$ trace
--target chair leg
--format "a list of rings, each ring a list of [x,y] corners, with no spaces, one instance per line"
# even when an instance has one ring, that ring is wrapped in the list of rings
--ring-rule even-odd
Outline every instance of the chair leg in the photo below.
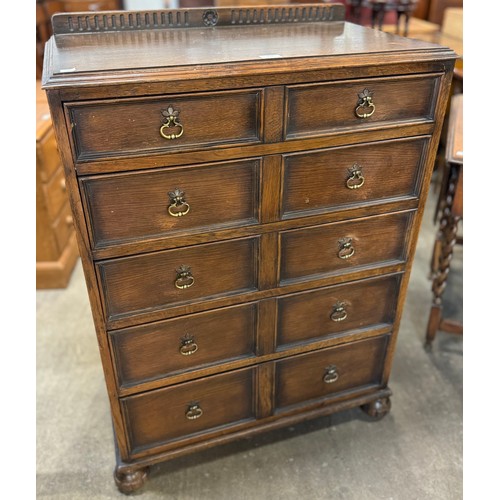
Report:
[[[400,22],[402,13],[399,9],[396,13],[397,18],[396,23],[396,30],[395,32],[398,36],[400,33]]]
[[[410,14],[406,12],[405,12],[405,17],[404,32],[404,36],[407,37],[409,32],[409,31]]]
[[[383,23],[385,16],[385,4],[380,2],[374,2],[372,6],[372,21],[371,25],[374,29],[376,25],[380,31],[381,30],[382,30]]]

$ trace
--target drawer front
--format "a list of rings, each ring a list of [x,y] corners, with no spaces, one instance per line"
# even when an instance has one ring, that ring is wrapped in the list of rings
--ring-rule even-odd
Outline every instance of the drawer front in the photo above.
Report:
[[[119,315],[131,315],[169,307],[218,296],[234,294],[257,289],[257,277],[256,260],[258,238],[237,239],[218,243],[207,244],[106,261],[97,264],[100,273],[101,283],[108,318]]]
[[[128,435],[132,453],[162,445],[170,441],[227,426],[255,418],[253,406],[253,389],[254,369],[246,369],[207,378],[124,398],[121,401],[127,423]]]
[[[278,299],[278,325],[277,344],[278,348],[328,337],[333,337],[352,330],[392,324],[394,319],[400,280],[398,275],[323,288],[318,290],[298,293]]]
[[[42,141],[37,144],[37,166],[40,170],[41,179],[45,182],[49,180],[57,169],[61,164],[61,160],[59,154],[54,134],[51,130],[43,139]]]
[[[243,161],[170,169],[162,169],[139,173],[118,174],[86,178],[81,181],[86,200],[86,207],[91,223],[93,241],[95,247],[155,237],[203,230],[207,231],[228,227],[243,226],[258,223],[259,185],[259,174],[260,160]]]
[[[407,197],[418,196],[420,189],[420,174],[425,156],[428,139],[405,139],[347,147],[326,149],[305,153],[291,154],[284,156],[283,208],[283,218],[292,218],[306,215],[331,211],[341,207],[353,207]]]
[[[410,221],[413,212],[401,212],[330,224],[295,230],[281,232],[281,254],[280,277],[281,284],[293,280],[319,278],[354,270],[369,266],[377,266],[390,263],[404,262],[406,251],[406,239]]]
[[[67,201],[58,218],[54,225],[54,231],[58,245],[59,250],[62,252],[64,249],[68,241],[70,236],[73,232],[74,228],[69,201]]]
[[[434,120],[434,113],[440,75],[430,76],[381,78],[375,78],[318,84],[290,86],[287,90],[287,105],[286,138],[290,139],[304,136],[329,134],[347,128],[363,128],[378,125],[386,125],[425,120],[430,121]],[[374,111],[369,117],[361,118],[356,115],[356,109],[359,116],[366,115]],[[371,97],[371,105],[363,106],[362,102],[366,104]]]
[[[378,386],[382,375],[388,336],[384,336],[352,343],[290,358],[276,363],[276,408],[280,409],[322,398],[332,397],[348,390],[360,390]]]
[[[145,381],[158,379],[171,374],[196,369],[210,364],[219,363],[241,357],[253,356],[255,352],[256,324],[256,304],[236,306],[203,313],[195,314],[156,323],[109,332],[120,386],[131,386]]]
[[[50,218],[53,220],[57,217],[63,206],[67,201],[68,199],[66,191],[66,186],[63,169],[61,167],[45,187],[46,201]]]
[[[139,98],[79,103],[71,103],[67,105],[68,118],[73,128],[73,145],[77,160],[141,154],[174,150],[188,150],[203,149],[211,146],[261,142],[261,90],[247,90],[185,95],[175,95],[151,98]]]

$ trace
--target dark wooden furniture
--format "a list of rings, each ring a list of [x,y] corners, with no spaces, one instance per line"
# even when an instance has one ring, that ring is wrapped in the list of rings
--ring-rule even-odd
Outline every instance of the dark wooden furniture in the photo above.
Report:
[[[70,12],[116,10],[122,8],[122,0],[36,0],[36,76],[37,80],[41,78],[42,74],[43,64],[44,46],[52,34],[51,18],[54,14],[64,12]]]
[[[403,24],[403,29],[401,32],[404,36],[408,36],[409,28],[409,23],[412,16],[415,10],[418,0],[398,0],[394,6],[397,16],[396,29],[396,33],[399,34],[401,29],[399,25]]]
[[[451,8],[463,8],[463,0],[419,0],[416,7],[414,14],[417,17],[441,25],[443,21],[446,9]]]
[[[431,273],[433,280],[432,288],[433,300],[429,317],[426,335],[425,346],[430,349],[437,332],[441,331],[459,334],[463,334],[463,327],[462,323],[452,319],[443,317],[442,297],[444,293],[452,259],[454,247],[457,242],[457,233],[459,224],[463,217],[463,94],[456,94],[451,99],[449,123],[445,156],[446,160],[438,203],[438,212],[440,221],[431,261]]]
[[[48,11],[43,0],[37,0],[36,5],[36,76],[37,80],[42,77],[44,49],[46,44],[52,34],[51,21],[51,15],[53,14]]]
[[[48,42],[44,80],[62,154],[109,396],[118,452],[115,481],[122,492],[133,491],[144,482],[149,465],[259,432],[358,406],[374,417],[384,416],[390,407],[388,382],[408,280],[450,86],[455,54],[442,46],[395,37],[344,21],[344,6],[333,4],[146,12],[60,15],[53,19],[55,36]]]
[[[89,11],[94,12],[121,9],[123,2],[122,0],[57,0],[61,5],[61,12],[76,12]]]
[[[78,250],[66,188],[64,173],[52,126],[52,122],[45,93],[41,90],[39,80],[36,84],[36,207],[36,289],[66,288],[78,257]]]
[[[394,11],[396,15],[396,21],[395,25],[397,34],[399,34],[401,29],[401,24],[403,25],[402,36],[407,36],[410,19],[416,7],[418,0],[347,0],[347,3],[350,7],[350,13],[351,17],[354,22],[361,23],[362,9],[365,8],[371,10],[371,24],[372,28],[378,27],[382,31],[386,12]]]

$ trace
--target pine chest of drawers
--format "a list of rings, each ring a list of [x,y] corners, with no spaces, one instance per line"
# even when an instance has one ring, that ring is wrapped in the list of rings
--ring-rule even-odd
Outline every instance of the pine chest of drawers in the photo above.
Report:
[[[390,408],[388,381],[410,269],[444,115],[455,56],[451,49],[397,37],[345,22],[342,4],[267,7],[63,14],[53,17],[54,36],[46,46],[44,80],[63,161],[109,397],[118,453],[115,480],[123,493],[141,486],[151,464],[276,427],[358,406],[374,417],[382,417]]]

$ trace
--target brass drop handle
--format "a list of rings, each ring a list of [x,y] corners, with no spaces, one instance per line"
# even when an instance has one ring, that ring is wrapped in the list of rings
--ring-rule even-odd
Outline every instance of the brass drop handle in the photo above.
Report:
[[[168,140],[172,140],[180,138],[183,134],[183,125],[179,122],[178,117],[180,111],[174,109],[170,105],[167,110],[162,110],[161,115],[162,113],[163,119],[162,117],[163,124],[160,129],[160,135],[164,138]],[[177,130],[177,134],[169,131],[170,128]]]
[[[360,118],[364,119],[370,117],[374,114],[376,107],[372,100],[373,96],[373,92],[365,88],[362,92],[358,94],[358,99],[357,106],[355,109],[355,115]]]
[[[192,274],[190,267],[185,265],[181,265],[179,269],[176,269],[177,277],[174,283],[177,289],[186,289],[194,285],[195,280]]]
[[[323,381],[328,384],[330,384],[336,382],[339,378],[339,374],[335,365],[330,365],[325,368],[325,373],[323,377]]]
[[[347,317],[346,303],[338,301],[333,307],[333,311],[330,316],[330,319],[335,322],[339,322],[344,321]]]
[[[62,179],[60,182],[61,189],[64,193],[66,190],[66,183],[65,179]]]
[[[352,238],[347,237],[339,240],[339,246],[338,257],[345,260],[350,258],[354,255],[355,251],[355,250],[352,244]]]
[[[181,355],[185,356],[189,356],[194,354],[198,350],[198,346],[196,342],[195,341],[194,337],[188,334],[187,334],[182,338],[181,339],[181,344],[179,348],[179,351]]]
[[[352,190],[359,189],[364,185],[365,181],[360,165],[355,164],[348,169],[349,176],[346,182],[346,187]]]
[[[199,404],[200,403],[194,403],[189,405],[185,415],[188,420],[194,420],[199,418],[203,415],[203,411]]]
[[[190,209],[190,205],[186,202],[185,197],[185,193],[181,190],[179,188],[175,188],[174,191],[168,193],[170,200],[170,204],[168,208],[168,212],[171,216],[176,217],[180,217],[186,215]]]

